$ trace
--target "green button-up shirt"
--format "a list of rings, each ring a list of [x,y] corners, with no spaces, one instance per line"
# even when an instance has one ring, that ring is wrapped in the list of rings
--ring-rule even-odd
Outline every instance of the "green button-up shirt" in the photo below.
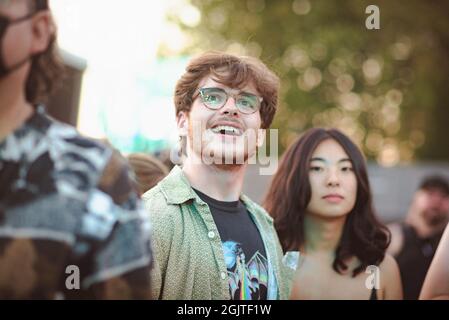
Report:
[[[227,300],[231,298],[227,273],[220,236],[209,207],[193,190],[190,184],[180,167],[176,166],[158,185],[143,195],[143,200],[153,222],[153,243],[155,259],[155,263],[152,275],[153,283],[152,288],[154,297],[161,299],[183,299],[187,300],[202,299],[216,299]],[[288,299],[294,270],[282,264],[282,250],[271,218],[264,209],[242,194],[240,198],[248,210],[259,231],[265,246],[269,267],[268,292],[269,298],[278,299]],[[274,288],[275,292],[270,294],[270,288]]]

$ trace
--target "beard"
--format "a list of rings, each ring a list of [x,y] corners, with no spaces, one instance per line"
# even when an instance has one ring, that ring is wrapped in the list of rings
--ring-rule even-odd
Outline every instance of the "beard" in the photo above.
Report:
[[[190,149],[201,159],[202,163],[215,166],[223,170],[234,170],[239,168],[243,165],[247,163],[249,158],[254,155],[257,150],[256,143],[256,139],[249,135],[245,132],[242,136],[224,136],[214,133],[209,129],[204,126],[199,127],[193,127],[189,122],[188,133],[188,140],[190,144]]]
[[[447,213],[438,211],[439,210],[427,210],[423,212],[423,215],[424,219],[429,226],[434,227],[447,223],[449,219]]]

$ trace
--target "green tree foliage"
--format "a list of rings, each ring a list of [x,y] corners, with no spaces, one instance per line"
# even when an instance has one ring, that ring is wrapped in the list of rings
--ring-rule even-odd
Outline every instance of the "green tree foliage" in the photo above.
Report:
[[[201,21],[196,26],[186,26],[177,16],[171,16],[192,39],[191,45],[186,48],[184,53],[191,54],[213,49],[257,56],[275,70],[282,80],[281,102],[273,127],[280,129],[280,152],[307,128],[314,126],[337,127],[345,131],[361,146],[368,157],[388,165],[420,159],[449,161],[449,140],[446,128],[449,123],[449,1],[403,0],[399,1],[323,0],[225,0],[190,0],[201,13]],[[371,3],[380,7],[380,30],[368,30],[364,23],[369,15],[364,11]]]

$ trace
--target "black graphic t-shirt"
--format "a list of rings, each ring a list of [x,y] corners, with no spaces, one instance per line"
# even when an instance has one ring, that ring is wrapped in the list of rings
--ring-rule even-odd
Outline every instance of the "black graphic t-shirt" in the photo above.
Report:
[[[85,298],[142,299],[150,296],[150,271],[152,256],[150,240],[151,226],[141,203],[129,178],[127,165],[123,158],[101,144],[81,136],[73,128],[58,122],[47,116],[43,107],[38,107],[32,116],[20,127],[0,142],[0,299],[55,299],[64,294],[64,298]]]
[[[197,190],[195,191],[201,199],[208,204],[221,238],[228,274],[231,297],[234,300],[267,300],[268,275],[268,264],[264,244],[260,234],[248,211],[241,201],[227,202],[219,201],[212,198]]]

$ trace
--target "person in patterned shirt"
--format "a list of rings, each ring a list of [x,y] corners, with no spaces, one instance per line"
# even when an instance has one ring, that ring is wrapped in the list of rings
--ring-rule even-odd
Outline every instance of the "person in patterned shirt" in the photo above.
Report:
[[[150,274],[152,265],[151,226],[129,176],[126,160],[104,145],[80,136],[74,128],[58,122],[46,114],[44,106],[38,102],[50,90],[58,71],[54,53],[55,45],[55,29],[46,0],[0,0],[0,299],[50,299],[65,298],[88,299],[144,299],[151,298]]]

